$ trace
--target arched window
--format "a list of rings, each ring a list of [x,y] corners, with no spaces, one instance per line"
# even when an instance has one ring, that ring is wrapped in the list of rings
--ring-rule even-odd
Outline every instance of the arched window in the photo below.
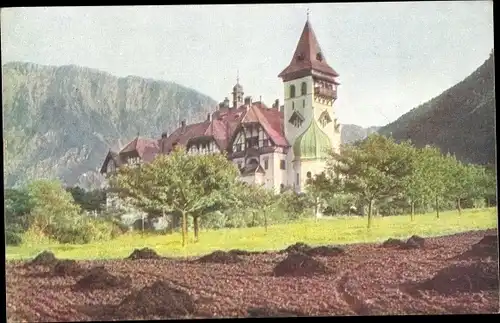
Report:
[[[307,86],[306,82],[302,82],[301,87],[301,95],[306,95],[307,93]]]
[[[294,98],[296,94],[296,92],[295,85],[291,85],[290,88],[290,98]]]

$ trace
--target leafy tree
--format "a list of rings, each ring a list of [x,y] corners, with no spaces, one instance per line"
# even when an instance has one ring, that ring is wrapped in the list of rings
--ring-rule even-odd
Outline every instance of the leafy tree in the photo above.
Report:
[[[372,134],[365,140],[355,145],[342,147],[340,153],[333,151],[329,153],[331,157],[327,165],[327,171],[337,174],[342,179],[346,192],[356,194],[360,199],[368,204],[368,228],[371,227],[373,205],[375,201],[385,197],[400,195],[404,190],[404,185],[402,179],[411,175],[412,167],[412,155],[407,142],[398,145],[390,138],[376,134]]]
[[[77,186],[73,187],[70,187],[65,190],[71,193],[76,204],[80,205],[81,208],[87,211],[102,211],[106,200],[105,192],[101,190],[85,191],[85,190]]]
[[[199,155],[189,155],[180,147],[168,155],[159,155],[153,162],[136,167],[121,167],[110,179],[110,185],[113,191],[118,193],[120,197],[129,199],[132,204],[146,212],[153,211],[159,213],[166,213],[179,212],[182,217],[182,245],[186,245],[187,217],[192,216],[197,219],[203,214],[225,205],[232,201],[231,190],[238,174],[236,166],[221,154]]]
[[[69,226],[74,222],[80,211],[80,207],[75,204],[72,195],[65,190],[60,182],[47,180],[37,180],[39,181],[34,181],[29,184],[27,190],[30,198],[30,202],[33,207],[31,211],[32,220],[32,224],[43,232],[55,225],[65,223]]]

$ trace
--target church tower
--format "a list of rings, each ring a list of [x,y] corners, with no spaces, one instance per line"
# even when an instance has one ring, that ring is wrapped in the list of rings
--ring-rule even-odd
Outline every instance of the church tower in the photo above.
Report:
[[[233,88],[232,96],[233,100],[233,108],[237,108],[242,105],[244,101],[243,100],[244,93],[242,85],[240,85],[239,80],[239,71],[237,77],[237,82]]]
[[[333,148],[338,151],[340,144],[340,126],[334,112],[333,105],[337,97],[337,87],[339,83],[335,80],[339,75],[327,62],[317,40],[308,17],[290,64],[278,75],[284,82],[284,128],[286,137],[292,148],[288,155],[288,172],[288,184],[293,186],[298,193],[304,190],[307,179],[322,172],[326,164],[326,158],[329,150]]]

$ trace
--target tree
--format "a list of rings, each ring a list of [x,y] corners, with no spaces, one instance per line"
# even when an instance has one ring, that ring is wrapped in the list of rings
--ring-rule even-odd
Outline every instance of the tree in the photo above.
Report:
[[[410,205],[410,216],[412,221],[414,219],[415,209],[415,203],[420,202],[422,205],[425,200],[431,199],[433,195],[432,188],[439,188],[433,182],[437,180],[436,171],[440,171],[436,167],[436,162],[441,153],[432,147],[425,147],[420,149],[416,149],[412,147],[407,147],[410,151],[411,156],[412,156],[410,165],[412,169],[411,174],[403,179],[404,193]]]
[[[407,147],[409,143],[396,144],[392,139],[376,134],[372,134],[365,140],[355,145],[342,147],[340,153],[333,151],[330,152],[330,159],[327,164],[327,171],[339,175],[343,182],[346,192],[353,193],[368,204],[368,228],[371,227],[373,205],[375,201],[385,197],[393,196],[397,196],[404,191],[404,187],[402,179],[410,175],[412,170],[411,165],[412,155]]]
[[[101,190],[86,191],[78,186],[70,187],[65,190],[71,193],[76,204],[80,205],[81,208],[87,211],[101,211],[106,200],[105,197],[105,192]]]
[[[77,220],[80,213],[80,207],[74,203],[74,200],[71,194],[65,190],[60,182],[47,180],[40,180],[29,183],[27,189],[32,207],[31,212],[32,224],[45,233],[52,226],[65,225],[69,227]]]
[[[319,210],[320,205],[324,202],[332,199],[338,194],[343,193],[343,187],[342,182],[337,174],[333,174],[330,169],[328,176],[325,172],[318,174],[311,178],[307,180],[306,187],[307,192],[311,195],[311,199],[314,205],[315,210],[315,214],[317,214]]]
[[[169,213],[178,212],[182,218],[182,246],[186,245],[187,217],[192,215],[195,220],[210,210],[212,211],[218,207],[225,205],[232,200],[231,191],[238,174],[237,167],[222,154],[198,155],[188,155],[183,148],[179,147],[170,154],[158,156],[150,163],[135,167],[126,166],[120,168],[110,179],[111,190],[118,193],[121,198],[128,198],[132,204],[146,212]]]
[[[447,157],[442,155],[438,148],[430,146],[420,149],[420,156],[418,160],[418,166],[420,179],[419,183],[424,184],[418,188],[422,196],[421,202],[423,203],[428,200],[433,202],[436,212],[436,217],[439,218],[439,211],[440,207],[439,202],[443,197],[447,189],[447,184],[449,171]]]

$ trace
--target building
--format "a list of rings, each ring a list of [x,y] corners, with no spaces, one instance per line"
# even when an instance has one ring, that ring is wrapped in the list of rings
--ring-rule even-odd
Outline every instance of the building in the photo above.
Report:
[[[109,152],[101,169],[102,173],[111,172],[125,163],[149,162],[158,154],[167,154],[178,145],[185,147],[189,153],[200,154],[226,152],[228,156],[240,169],[242,180],[248,183],[261,184],[278,192],[285,187],[293,187],[296,192],[303,191],[307,179],[323,171],[327,154],[330,149],[338,150],[340,146],[340,127],[333,106],[337,98],[337,72],[327,64],[308,18],[290,63],[278,76],[283,81],[284,91],[284,104],[280,105],[279,99],[270,108],[260,101],[254,102],[251,96],[244,96],[244,90],[238,79],[232,91],[232,103],[227,96],[203,122],[188,124],[184,120],[172,134],[163,133],[159,140],[137,138],[118,153]]]

